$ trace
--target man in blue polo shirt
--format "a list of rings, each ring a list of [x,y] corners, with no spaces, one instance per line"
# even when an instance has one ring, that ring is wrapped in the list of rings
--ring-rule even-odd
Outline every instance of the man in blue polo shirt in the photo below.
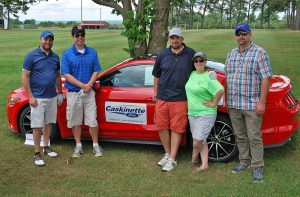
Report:
[[[53,45],[54,35],[51,31],[43,31],[40,36],[40,46],[26,55],[23,65],[22,78],[22,83],[29,97],[29,102],[31,110],[31,128],[33,128],[34,146],[35,150],[34,157],[34,164],[38,166],[43,166],[44,162],[41,157],[40,148],[41,134],[44,133],[44,141],[45,147],[43,148],[43,152],[50,157],[56,157],[57,153],[51,150],[48,144],[51,131],[51,123],[56,123],[57,105],[61,105],[63,99],[60,69],[60,61],[58,56],[51,49]],[[59,93],[57,97],[56,87]]]
[[[92,88],[94,83],[97,79],[100,68],[100,64],[97,53],[94,49],[85,45],[85,30],[83,26],[79,25],[72,28],[71,35],[74,42],[74,45],[63,53],[62,60],[62,66],[61,71],[66,79],[65,87],[68,89],[67,94],[67,126],[72,129],[76,144],[72,157],[80,157],[83,153],[81,141],[81,126],[83,123],[83,119],[85,125],[89,126],[89,132],[93,141],[93,152],[95,153],[95,157],[103,156],[103,151],[98,142],[98,134],[97,111],[95,97],[95,93]]]

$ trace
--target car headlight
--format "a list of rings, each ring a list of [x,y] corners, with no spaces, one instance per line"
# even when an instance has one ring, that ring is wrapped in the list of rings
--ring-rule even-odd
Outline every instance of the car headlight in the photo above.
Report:
[[[9,104],[10,105],[12,106],[16,104],[20,99],[21,98],[14,98],[10,97]]]

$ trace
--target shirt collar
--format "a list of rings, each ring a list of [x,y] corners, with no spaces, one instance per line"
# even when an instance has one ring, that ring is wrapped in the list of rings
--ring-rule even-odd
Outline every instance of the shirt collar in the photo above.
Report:
[[[40,46],[38,46],[38,52],[39,54],[43,54],[48,55],[43,51],[41,50]],[[53,53],[51,49],[50,50],[48,54],[49,55],[51,55]]]
[[[75,44],[73,44],[72,49],[74,54],[76,55],[80,55],[83,53],[78,52],[78,51],[75,46]],[[88,54],[88,48],[85,44],[84,46],[84,53],[82,54]]]
[[[169,46],[169,53],[172,54],[180,55],[184,53],[185,53],[187,47],[186,46],[183,42],[182,45],[184,46],[182,50],[178,53],[177,54],[175,53],[171,50],[171,46]]]

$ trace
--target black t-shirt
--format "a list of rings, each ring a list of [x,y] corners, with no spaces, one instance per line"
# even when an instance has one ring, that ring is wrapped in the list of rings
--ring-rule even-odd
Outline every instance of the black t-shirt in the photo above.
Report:
[[[181,101],[187,101],[185,90],[185,85],[194,67],[192,60],[195,51],[185,45],[184,46],[183,50],[177,54],[171,51],[171,48],[167,48],[159,54],[156,60],[152,73],[153,76],[159,78],[158,85],[158,89],[157,98],[161,100],[172,102]]]

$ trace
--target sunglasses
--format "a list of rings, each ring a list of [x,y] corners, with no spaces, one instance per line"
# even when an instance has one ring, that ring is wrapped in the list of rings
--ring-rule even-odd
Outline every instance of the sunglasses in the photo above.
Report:
[[[248,32],[243,31],[235,33],[236,36],[240,36],[240,35],[244,36],[248,35]]]
[[[81,37],[85,37],[85,34],[75,34],[74,36],[77,38]]]
[[[206,61],[204,60],[195,60],[192,62],[196,63],[201,62],[202,63]]]

